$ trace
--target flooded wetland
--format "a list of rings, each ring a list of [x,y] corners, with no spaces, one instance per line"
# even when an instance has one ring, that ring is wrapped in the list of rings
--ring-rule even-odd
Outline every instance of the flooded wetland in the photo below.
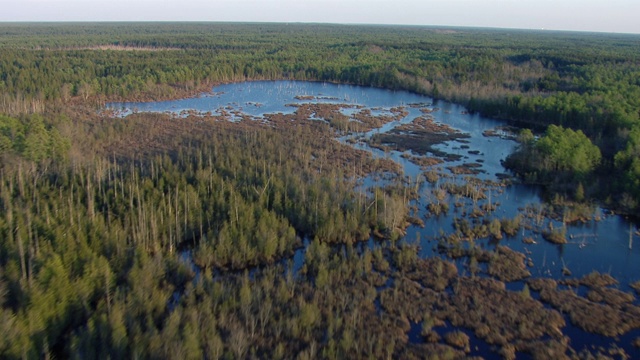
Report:
[[[442,358],[550,358],[604,356],[616,358],[640,358],[640,243],[636,224],[594,204],[568,205],[556,199],[544,199],[540,188],[520,184],[501,164],[518,147],[516,130],[504,122],[469,113],[464,107],[407,92],[315,82],[281,81],[256,81],[215,86],[212,91],[190,99],[141,103],[111,103],[102,111],[116,117],[148,113],[164,113],[179,127],[180,121],[207,122],[226,121],[256,127],[320,126],[330,130],[317,133],[330,155],[316,158],[337,161],[361,196],[377,196],[376,189],[396,186],[404,192],[400,206],[406,208],[405,216],[389,215],[390,234],[363,233],[359,243],[321,243],[302,234],[298,245],[284,252],[281,261],[252,268],[249,278],[257,282],[284,267],[284,281],[297,282],[296,295],[313,302],[302,303],[308,326],[290,331],[299,335],[299,343],[288,345],[312,358],[323,337],[332,339],[322,346],[325,357],[337,356],[422,358],[427,354]],[[202,249],[184,249],[183,260],[197,273],[206,272],[213,279],[227,276],[219,259],[207,260]],[[295,299],[274,286],[264,290],[264,298]],[[344,343],[333,343],[333,332],[339,329]],[[271,347],[268,337],[254,339],[260,346]],[[195,276],[190,287],[202,287],[200,276]],[[276,317],[280,311],[275,303],[267,316]],[[183,294],[177,291],[171,301],[180,302]],[[317,171],[322,172],[326,164],[318,163]],[[239,274],[233,281],[248,281]],[[246,355],[240,347],[236,355]],[[351,332],[352,327],[366,330]],[[390,201],[383,206],[397,205]]]

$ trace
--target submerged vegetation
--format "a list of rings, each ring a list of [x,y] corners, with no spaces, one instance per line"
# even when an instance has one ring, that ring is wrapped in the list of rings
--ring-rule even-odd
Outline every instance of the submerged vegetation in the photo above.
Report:
[[[578,279],[551,280],[532,276],[533,259],[508,247],[508,241],[526,228],[555,243],[567,243],[566,225],[593,216],[589,200],[598,198],[619,209],[637,214],[639,195],[637,154],[640,135],[637,37],[621,35],[560,33],[409,27],[198,23],[188,24],[0,24],[0,333],[0,358],[302,358],[454,358],[496,356],[511,359],[526,354],[536,359],[627,355],[616,343],[598,350],[576,348],[565,331],[569,323],[587,332],[615,338],[640,329],[639,283],[631,284],[637,295],[615,287],[616,279],[597,273]],[[520,135],[521,148],[506,163],[527,181],[546,184],[555,193],[547,205],[522,209],[520,214],[498,214],[499,204],[492,199],[506,184],[459,176],[478,174],[477,162],[449,168],[447,175],[436,166],[456,156],[438,151],[435,145],[452,140],[463,144],[468,136],[431,119],[437,108],[415,103],[423,115],[390,131],[365,138],[363,134],[406,117],[406,107],[399,106],[381,115],[351,105],[314,103],[314,96],[300,94],[291,114],[266,114],[258,120],[240,113],[133,114],[121,118],[101,107],[108,101],[173,99],[209,90],[213,84],[260,79],[289,79],[327,81],[408,90],[464,104],[471,110],[513,121],[519,126],[549,126],[541,137],[526,129]],[[410,224],[423,225],[422,208],[435,217],[453,215],[453,227],[436,237],[441,257],[421,258],[420,247],[403,238]],[[376,158],[351,143],[398,151],[424,171],[416,178],[405,177],[399,165],[387,157]],[[418,201],[427,182],[429,203]],[[480,239],[502,244],[485,248]],[[573,289],[588,287],[584,297]],[[368,178],[383,180],[363,185]]]

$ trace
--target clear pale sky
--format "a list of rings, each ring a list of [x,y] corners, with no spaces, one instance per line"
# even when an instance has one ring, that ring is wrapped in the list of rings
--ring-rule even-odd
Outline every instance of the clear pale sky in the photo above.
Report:
[[[300,22],[434,25],[566,30],[633,33],[640,33],[640,0],[408,0],[181,0],[0,0],[0,21],[234,21],[257,22]]]

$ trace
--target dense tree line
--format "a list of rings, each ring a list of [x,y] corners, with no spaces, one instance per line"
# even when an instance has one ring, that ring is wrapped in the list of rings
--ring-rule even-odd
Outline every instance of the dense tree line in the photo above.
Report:
[[[215,83],[257,79],[291,79],[330,81],[409,90],[461,103],[486,115],[516,121],[526,127],[545,127],[552,124],[583,131],[600,149],[603,157],[600,172],[616,174],[615,187],[600,191],[603,198],[611,195],[612,207],[621,200],[619,193],[637,200],[640,189],[627,179],[634,177],[632,161],[614,160],[616,153],[622,159],[640,122],[639,37],[632,35],[447,28],[278,24],[218,24],[214,23],[174,24],[81,24],[5,24],[0,27],[0,111],[7,114],[40,113],[51,103],[87,102],[100,104],[108,100],[146,100],[178,97],[206,90]]]
[[[551,124],[543,136],[537,139],[529,129],[522,130],[518,138],[520,145],[518,149],[507,157],[504,165],[522,175],[527,182],[551,185],[551,189],[565,193],[569,192],[577,201],[585,201],[584,184],[589,184],[588,194],[592,195],[598,192],[596,177],[594,173],[602,161],[601,152],[584,134],[581,130],[576,131]]]

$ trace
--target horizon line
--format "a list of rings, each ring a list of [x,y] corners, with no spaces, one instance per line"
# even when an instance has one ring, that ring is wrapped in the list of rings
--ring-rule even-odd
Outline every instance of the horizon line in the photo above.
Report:
[[[118,20],[0,20],[0,25],[7,24],[107,24],[111,23],[144,24],[160,23],[187,24],[202,23],[217,24],[254,24],[287,25],[291,24],[298,25],[326,25],[349,26],[369,26],[392,27],[413,27],[436,28],[467,29],[502,30],[549,32],[560,32],[590,34],[633,35],[640,35],[640,33],[634,32],[626,32],[587,30],[564,29],[548,28],[528,28],[506,27],[498,27],[466,25],[421,24],[378,23],[352,22],[354,23],[345,22],[295,21],[243,21],[233,20],[229,21],[221,20]]]

